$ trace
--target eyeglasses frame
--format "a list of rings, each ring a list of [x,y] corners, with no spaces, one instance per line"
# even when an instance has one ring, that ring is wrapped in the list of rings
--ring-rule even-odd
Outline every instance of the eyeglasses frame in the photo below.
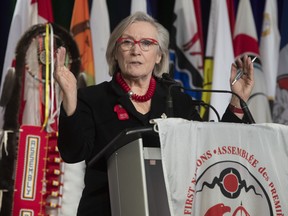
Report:
[[[131,50],[137,43],[138,45],[142,51],[150,51],[148,50],[143,50],[140,44],[140,42],[144,40],[148,40],[149,41],[153,43],[151,44],[158,45],[159,45],[159,43],[156,39],[150,38],[142,38],[139,40],[135,40],[131,38],[123,37],[119,37],[121,38],[118,38],[116,42],[120,45],[122,44],[120,43],[124,40],[128,39],[134,42],[134,43],[130,49],[128,50]]]

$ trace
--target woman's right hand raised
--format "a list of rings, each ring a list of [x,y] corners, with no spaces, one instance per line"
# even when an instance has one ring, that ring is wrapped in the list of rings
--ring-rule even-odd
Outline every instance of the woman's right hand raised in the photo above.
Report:
[[[75,112],[77,103],[77,81],[73,73],[65,66],[66,50],[64,47],[59,47],[57,51],[57,58],[56,69],[54,73],[54,77],[61,89],[63,94],[63,107],[65,111],[68,116],[72,115]]]

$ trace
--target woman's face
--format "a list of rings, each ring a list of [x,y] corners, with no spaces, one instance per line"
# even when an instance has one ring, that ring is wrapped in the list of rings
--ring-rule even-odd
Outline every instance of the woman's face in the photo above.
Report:
[[[154,44],[150,46],[149,50],[143,51],[140,47],[138,42],[132,46],[130,50],[123,50],[119,44],[116,53],[115,57],[117,61],[123,75],[127,78],[137,78],[146,77],[151,75],[153,71],[154,65],[160,62],[161,58],[158,45]],[[136,22],[131,24],[123,33],[121,37],[125,39],[130,39],[133,43],[133,40],[138,41],[142,39],[153,39],[157,41],[157,32],[155,27],[149,23],[140,21],[142,22]]]

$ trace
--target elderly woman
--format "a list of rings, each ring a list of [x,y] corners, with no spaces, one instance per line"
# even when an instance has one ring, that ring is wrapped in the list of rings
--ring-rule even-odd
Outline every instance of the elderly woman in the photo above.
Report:
[[[166,29],[145,13],[138,12],[123,20],[112,33],[108,45],[106,55],[109,66],[109,72],[112,77],[111,81],[77,90],[76,80],[73,74],[64,66],[65,56],[65,48],[59,48],[57,55],[57,69],[54,75],[63,92],[63,99],[60,116],[58,145],[62,157],[65,162],[74,163],[84,160],[88,162],[116,136],[124,129],[149,125],[149,119],[158,118],[166,112],[167,82],[161,82],[162,74],[167,72],[169,60],[168,51],[169,36]],[[87,166],[85,176],[85,186],[78,209],[78,215],[110,215],[110,206],[106,163],[104,159],[97,162],[94,168]],[[174,88],[172,92],[174,110],[174,116],[192,120],[202,121],[194,106],[191,97]],[[247,73],[231,87],[234,92],[238,94],[245,100],[249,98],[253,85],[253,65],[247,56],[242,60],[237,60],[237,66],[245,69]],[[237,113],[233,113],[228,107],[221,121],[242,122],[243,114],[237,109]],[[231,82],[236,75],[236,65],[232,63],[231,72]],[[231,103],[235,107],[240,107],[237,97],[232,97]],[[155,139],[156,146],[158,139]]]

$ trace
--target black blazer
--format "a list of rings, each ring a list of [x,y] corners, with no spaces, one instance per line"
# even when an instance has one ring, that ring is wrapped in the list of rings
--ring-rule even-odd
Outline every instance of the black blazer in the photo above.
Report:
[[[104,82],[98,85],[88,87],[79,89],[77,107],[75,113],[71,116],[67,117],[62,107],[59,122],[59,129],[58,146],[61,156],[66,163],[76,163],[84,160],[88,162],[115,137],[124,129],[142,126],[149,126],[149,119],[160,118],[162,114],[166,112],[166,100],[168,93],[168,85],[158,78],[155,93],[152,98],[150,112],[145,115],[140,114],[134,107],[127,95],[116,82],[114,78],[109,82]],[[85,178],[84,180],[85,186],[78,209],[78,215],[84,216],[87,215],[110,215],[110,206],[106,162],[103,158],[93,167],[86,167]],[[203,121],[194,106],[190,96],[181,92],[178,88],[173,88],[172,92],[173,102],[174,117],[179,117],[190,120]],[[243,122],[227,109],[221,120],[228,122]],[[115,111],[115,106],[122,106],[130,118],[121,120]],[[159,138],[153,138],[152,145],[159,145]]]

